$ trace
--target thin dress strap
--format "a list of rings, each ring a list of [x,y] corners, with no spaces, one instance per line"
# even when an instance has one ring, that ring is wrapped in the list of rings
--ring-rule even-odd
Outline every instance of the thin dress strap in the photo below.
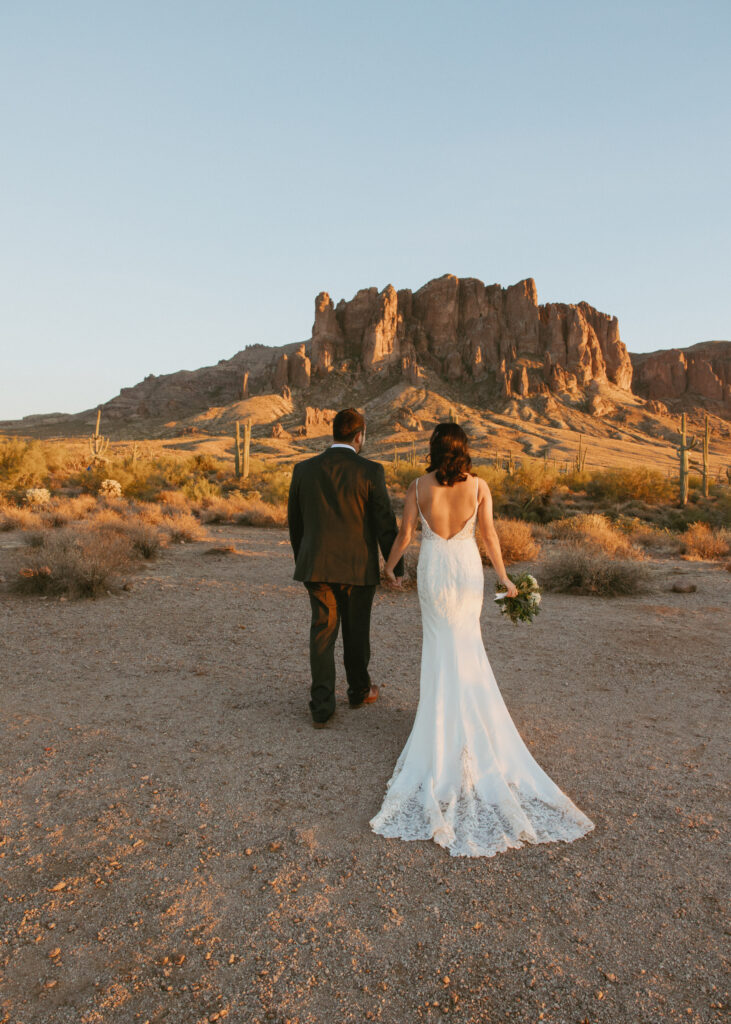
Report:
[[[417,510],[421,516],[421,510],[419,502],[418,493],[418,476],[415,480],[415,494],[417,506]]]

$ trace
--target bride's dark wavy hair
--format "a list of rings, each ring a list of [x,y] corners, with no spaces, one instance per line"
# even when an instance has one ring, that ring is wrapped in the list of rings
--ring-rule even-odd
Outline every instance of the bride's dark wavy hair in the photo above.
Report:
[[[436,471],[436,478],[439,484],[449,486],[466,479],[472,467],[471,459],[468,448],[468,439],[463,429],[457,423],[448,422],[438,424],[432,433],[429,444],[429,461],[426,472]]]

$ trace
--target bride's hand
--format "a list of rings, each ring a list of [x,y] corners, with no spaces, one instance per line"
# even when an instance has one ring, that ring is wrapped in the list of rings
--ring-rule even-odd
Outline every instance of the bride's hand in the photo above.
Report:
[[[401,579],[396,577],[393,571],[386,568],[384,571],[384,577],[387,586],[392,589],[400,589],[401,585]]]
[[[506,577],[500,582],[507,587],[507,597],[510,598],[516,597],[518,593],[517,587],[515,585],[510,579]]]

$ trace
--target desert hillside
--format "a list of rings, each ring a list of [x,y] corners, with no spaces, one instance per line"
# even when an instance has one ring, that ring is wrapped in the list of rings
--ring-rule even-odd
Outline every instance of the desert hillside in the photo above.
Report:
[[[680,414],[686,412],[691,431],[701,430],[708,415],[711,429],[711,459],[717,472],[723,471],[731,453],[731,341],[716,341],[646,354],[630,354],[621,338],[617,319],[587,304],[538,303],[535,282],[530,278],[506,288],[446,274],[415,291],[367,288],[335,304],[324,291],[315,298],[315,315],[310,339],[272,348],[254,344],[213,366],[147,378],[102,405],[104,428],[113,440],[149,439],[167,448],[227,454],[235,421],[252,419],[254,451],[263,458],[293,460],[321,445],[336,408],[354,404],[367,412],[371,453],[382,457],[402,448],[424,452],[430,431],[437,421],[453,416],[468,429],[478,456],[493,457],[498,453],[563,461],[573,459],[581,439],[589,465],[651,464],[670,471],[675,464]],[[0,423],[0,432],[45,438],[83,436],[94,427],[95,409],[74,415],[42,414]]]

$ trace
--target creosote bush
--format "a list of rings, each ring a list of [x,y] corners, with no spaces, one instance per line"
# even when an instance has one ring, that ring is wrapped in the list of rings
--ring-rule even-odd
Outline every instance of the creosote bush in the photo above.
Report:
[[[587,545],[603,552],[612,557],[621,557],[637,559],[642,557],[642,552],[633,544],[628,536],[614,527],[610,520],[600,514],[581,514],[553,522],[550,528],[552,535],[557,538]]]
[[[729,535],[727,531],[719,529],[714,529],[705,523],[697,522],[689,526],[681,538],[684,557],[689,560],[721,560],[727,557],[730,550]]]
[[[549,591],[607,597],[612,597],[639,593],[646,589],[648,578],[647,568],[641,563],[612,557],[600,550],[574,543],[562,543],[548,556],[540,570],[540,580],[543,587]]]
[[[494,521],[499,540],[504,563],[508,565],[518,562],[533,560],[539,555],[540,547],[534,537],[531,524],[523,521],[497,517]],[[482,540],[480,540],[480,548],[483,562],[487,564],[489,560]]]
[[[14,589],[21,594],[52,595],[65,595],[82,598],[95,598],[119,584],[131,560],[130,540],[110,530],[101,530],[81,527],[77,528],[62,528],[43,534],[43,542],[28,549],[22,557],[14,583]]]
[[[227,523],[246,526],[271,527],[285,527],[287,521],[286,506],[267,503],[257,496],[245,495],[240,492],[231,492],[228,497],[209,503],[199,511],[201,523]]]
[[[0,490],[10,490],[38,486],[44,482],[48,471],[48,467],[43,446],[39,441],[26,441],[15,438],[0,439]]]

